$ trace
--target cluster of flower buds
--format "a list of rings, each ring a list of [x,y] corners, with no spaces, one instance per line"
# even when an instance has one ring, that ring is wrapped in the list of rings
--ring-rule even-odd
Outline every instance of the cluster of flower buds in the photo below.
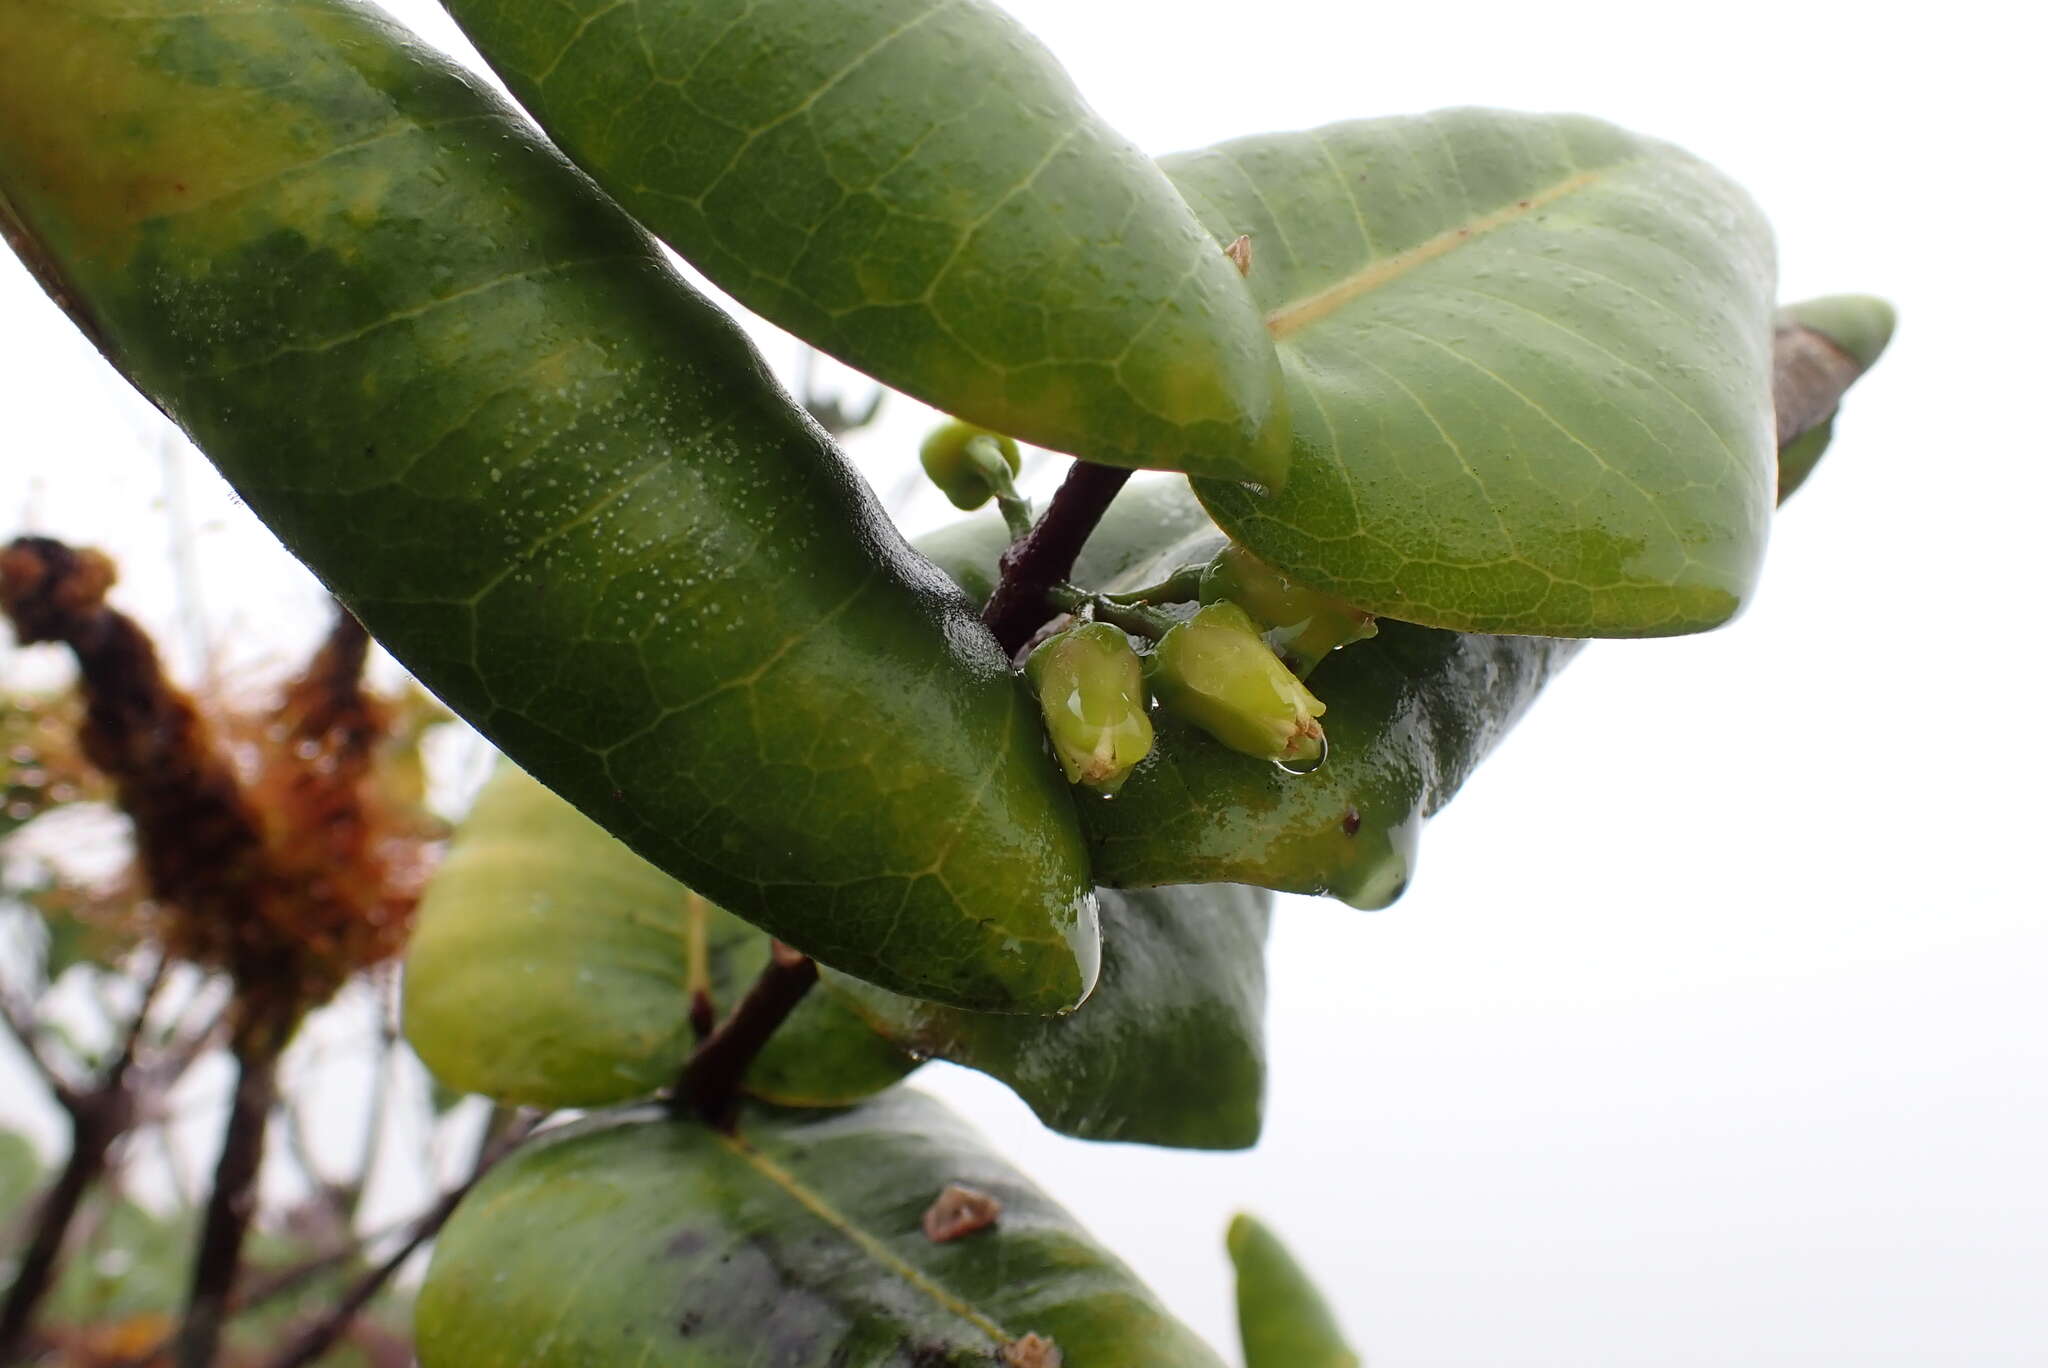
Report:
[[[1228,601],[1240,605],[1252,619],[1266,628],[1265,638],[1286,660],[1297,676],[1305,679],[1329,652],[1377,633],[1374,616],[1324,592],[1304,586],[1262,562],[1243,547],[1231,543],[1202,572],[1198,596],[1204,605]]]
[[[1124,632],[1108,623],[1086,623],[1048,638],[1028,659],[1025,672],[1038,695],[1047,732],[1069,782],[1078,783],[1106,795],[1115,793],[1152,747],[1154,734],[1147,712],[1147,697],[1141,664]]]
[[[1318,719],[1326,709],[1272,651],[1245,609],[1225,600],[1209,604],[1162,636],[1152,657],[1149,680],[1162,705],[1235,750],[1291,765],[1320,762],[1326,742]]]
[[[920,459],[925,472],[957,508],[970,511],[984,506],[992,496],[1014,494],[1013,478],[1021,469],[1021,456],[1017,443],[1010,437],[953,419],[930,432],[920,447]]]

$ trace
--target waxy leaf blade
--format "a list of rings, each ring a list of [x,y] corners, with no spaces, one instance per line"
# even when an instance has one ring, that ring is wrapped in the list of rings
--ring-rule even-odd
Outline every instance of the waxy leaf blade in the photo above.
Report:
[[[844,1113],[748,1110],[736,1136],[654,1115],[606,1117],[537,1142],[490,1173],[443,1232],[417,1306],[417,1348],[423,1368],[571,1368],[632,1363],[647,1368],[999,1368],[1000,1346],[1033,1333],[1056,1343],[1070,1368],[1220,1368],[1220,1361],[1072,1220],[938,1104],[904,1088]],[[950,1183],[992,1194],[1003,1206],[994,1226],[938,1244],[921,1230],[922,1213]]]
[[[1288,420],[1276,358],[1244,281],[1153,163],[1091,112],[1053,57],[1026,31],[986,0],[584,0],[448,0],[451,13],[550,135],[634,215],[749,308],[886,383],[978,424],[1095,461],[1279,482],[1286,472]]]
[[[1362,1360],[1349,1348],[1324,1297],[1278,1237],[1267,1227],[1249,1215],[1238,1215],[1230,1226],[1226,1243],[1236,1272],[1236,1301],[1245,1368],[1360,1368]]]
[[[880,1032],[905,1049],[986,1072],[1011,1086],[1049,1128],[1084,1139],[1206,1149],[1246,1149],[1257,1142],[1262,1120],[1264,1085],[1265,944],[1271,898],[1262,890],[1235,886],[1100,892],[1104,946],[1102,979],[1088,1002],[1071,1014],[1051,1019],[970,1013],[909,999],[833,974],[826,981]]]
[[[1197,490],[1222,527],[1275,567],[1376,613],[1443,629],[1564,636],[1649,636],[1699,631],[1727,621],[1746,600],[1762,556],[1772,501],[1770,326],[1774,264],[1768,229],[1744,193],[1681,150],[1585,118],[1457,110],[1234,141],[1161,163],[1220,243],[1248,233],[1257,252],[1250,280],[1280,350],[1294,419],[1295,454],[1287,487],[1272,491],[1205,479]]]
[[[845,461],[774,385],[736,327],[672,275],[652,242],[476,82],[348,0],[12,0],[0,10],[0,218],[127,375],[179,421],[267,523],[429,687],[531,772],[662,868],[818,959],[902,991],[979,1009],[1054,1012],[1083,1000],[1098,968],[1093,899],[1071,802],[1041,747],[1035,707],[964,600],[907,547]]]
[[[689,1025],[693,994],[701,990],[720,1013],[732,1009],[768,960],[768,938],[666,876],[523,772],[507,763],[487,784],[424,895],[407,955],[403,1010],[407,1037],[436,1077],[453,1087],[504,1102],[553,1108],[594,1106],[640,1098],[672,1083],[695,1042]],[[845,1105],[888,1087],[916,1065],[877,1035],[845,1005],[825,993],[806,997],[757,1058],[744,1083],[749,1094],[788,1105]]]

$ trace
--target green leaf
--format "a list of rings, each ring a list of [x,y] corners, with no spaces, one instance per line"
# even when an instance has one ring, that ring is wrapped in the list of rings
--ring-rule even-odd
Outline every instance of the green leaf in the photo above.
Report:
[[[902,1088],[846,1113],[749,1111],[738,1138],[693,1124],[640,1115],[600,1118],[529,1146],[491,1172],[443,1232],[417,1306],[418,1357],[425,1368],[571,1368],[632,1363],[645,1368],[998,1368],[1000,1346],[1032,1333],[1054,1341],[1070,1368],[1220,1368],[1219,1360],[1063,1212],[936,1103]],[[993,1226],[943,1244],[922,1233],[921,1215],[948,1185],[959,1183],[999,1198],[1003,1210]]]
[[[1236,1302],[1246,1368],[1360,1368],[1362,1361],[1347,1345],[1324,1298],[1278,1238],[1254,1217],[1240,1214],[1232,1220],[1226,1243],[1237,1274]]]
[[[964,601],[906,547],[848,465],[777,389],[736,327],[670,273],[652,243],[493,97],[369,10],[332,0],[15,0],[0,9],[0,218],[126,372],[191,433],[256,512],[430,688],[527,769],[670,874],[824,962],[904,992],[980,1009],[1052,1012],[1082,1001],[1098,968],[1095,911],[1071,801],[1041,746],[1034,705]]]
[[[1247,285],[1153,163],[1093,114],[1049,52],[998,8],[981,0],[577,0],[451,0],[449,11],[554,139],[637,217],[749,308],[885,382],[972,422],[1096,461],[1278,482],[1287,468],[1287,419],[1276,360]]]
[[[1098,879],[1110,887],[1218,881],[1246,882],[1290,892],[1334,895],[1359,908],[1385,908],[1402,894],[1412,876],[1421,824],[1443,807],[1581,644],[1570,640],[1461,634],[1384,621],[1377,637],[1331,654],[1313,675],[1313,691],[1325,704],[1326,759],[1313,773],[1299,774],[1230,749],[1190,725],[1159,715],[1155,751],[1129,778],[1113,803],[1082,809]]]
[[[768,937],[709,904],[629,850],[540,784],[508,763],[488,783],[422,900],[408,955],[404,989],[406,1034],[437,1079],[506,1102],[549,1107],[585,1107],[643,1097],[673,1082],[695,1042],[689,1023],[692,992],[702,988],[721,1012],[734,1006],[767,961]],[[758,1058],[746,1084],[754,1095],[793,1105],[842,1105],[883,1089],[909,1072],[915,1063],[880,1039],[841,1002],[816,992],[802,1003]]]
[[[1249,279],[1281,352],[1294,419],[1295,460],[1282,491],[1204,480],[1197,491],[1223,528],[1275,567],[1377,614],[1447,629],[1570,636],[1645,636],[1700,631],[1730,619],[1749,593],[1763,550],[1771,507],[1770,305],[1774,271],[1769,231],[1745,194],[1681,150],[1583,118],[1459,110],[1235,141],[1162,163],[1219,243],[1247,233],[1256,252]]]
[[[1271,901],[1261,889],[1219,886],[1101,894],[1104,950],[1102,981],[1088,1002],[1064,1018],[1036,1019],[969,1013],[907,999],[837,975],[827,975],[829,987],[849,1000],[877,1029],[905,1048],[980,1070],[1009,1084],[1049,1128],[1082,1138],[1208,1149],[1239,1149],[1255,1144],[1260,1132],[1264,1086],[1265,941]]]
[[[1309,679],[1322,703],[1327,756],[1314,772],[1302,775],[1230,749],[1197,729],[1155,708],[1156,745],[1111,801],[1083,801],[1079,807],[1099,884],[1123,888],[1186,883],[1237,883],[1308,894],[1330,893],[1363,908],[1388,906],[1408,885],[1422,821],[1442,807],[1581,643],[1547,638],[1469,635],[1383,621],[1378,636],[1329,654]],[[1129,487],[1115,500],[1076,569],[1076,580],[1091,587],[1132,588],[1155,582],[1176,566],[1207,561],[1224,543],[1223,535],[1200,514],[1183,481],[1168,480]],[[959,568],[964,583],[988,582],[994,571],[973,561],[971,538],[952,532],[939,547],[943,569]]]

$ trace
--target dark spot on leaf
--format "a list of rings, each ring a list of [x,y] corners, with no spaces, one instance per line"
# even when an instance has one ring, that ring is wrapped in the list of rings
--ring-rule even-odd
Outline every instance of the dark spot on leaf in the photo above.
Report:
[[[702,1324],[704,1317],[701,1311],[693,1310],[683,1315],[678,1322],[676,1328],[678,1334],[685,1337],[692,1335]]]
[[[671,1257],[686,1258],[702,1253],[709,1247],[710,1239],[702,1230],[692,1227],[684,1227],[669,1242],[665,1248],[665,1253]]]
[[[1362,822],[1361,815],[1355,807],[1347,807],[1341,821],[1342,830],[1347,837],[1355,837],[1361,828]]]

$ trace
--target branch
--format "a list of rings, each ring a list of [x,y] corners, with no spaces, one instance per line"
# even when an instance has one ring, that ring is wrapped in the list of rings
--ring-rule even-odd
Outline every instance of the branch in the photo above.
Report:
[[[759,1052],[818,980],[818,970],[812,959],[775,940],[768,965],[734,1010],[691,1055],[678,1077],[671,1105],[676,1110],[690,1112],[706,1123],[724,1131],[731,1128],[742,1079]]]
[[[183,1322],[175,1346],[175,1368],[212,1368],[255,1206],[268,1120],[276,1100],[278,1062],[291,1030],[292,1018],[280,1012],[284,1019],[248,1023],[238,1032],[234,1047],[238,1076],[210,1198],[204,1218]]]
[[[85,1194],[106,1170],[113,1147],[133,1126],[137,1114],[136,1094],[129,1080],[141,1037],[166,975],[169,959],[160,956],[144,986],[137,1008],[98,1084],[81,1095],[53,1081],[57,1099],[72,1119],[73,1145],[61,1174],[39,1206],[34,1225],[0,1315],[0,1363],[12,1362],[19,1355],[38,1309],[53,1284],[57,1262]]]
[[[0,991],[0,1023],[15,1042],[33,1071],[60,1104],[68,1110],[75,1097],[75,1089],[55,1063],[43,1051],[41,1044],[42,1031],[32,1012],[10,994]]]
[[[1016,653],[1049,617],[1048,591],[1068,578],[1081,549],[1113,499],[1134,472],[1077,461],[1054,495],[1046,511],[1026,536],[1013,543],[1001,556],[1001,579],[982,614],[982,620],[1008,655]]]
[[[301,1368],[316,1361],[347,1333],[353,1322],[404,1264],[439,1232],[470,1191],[498,1161],[524,1141],[541,1119],[541,1113],[528,1113],[506,1128],[480,1159],[470,1177],[444,1195],[415,1221],[411,1233],[398,1250],[361,1276],[326,1314],[291,1339],[267,1364],[265,1368]]]

